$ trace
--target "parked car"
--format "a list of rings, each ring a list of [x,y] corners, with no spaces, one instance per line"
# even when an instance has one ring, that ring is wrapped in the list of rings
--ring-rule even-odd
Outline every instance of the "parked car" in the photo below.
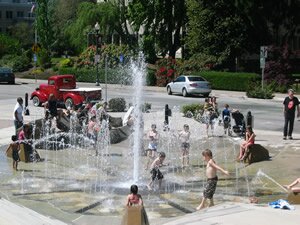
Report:
[[[76,80],[74,75],[56,75],[48,78],[48,84],[42,84],[31,94],[31,98],[34,106],[38,106],[45,102],[47,102],[50,94],[54,94],[58,102],[64,103],[66,108],[72,107],[73,105],[77,106],[88,100],[92,102],[100,101],[101,99],[102,92],[101,88],[82,88],[76,87]]]
[[[6,68],[2,67],[1,69],[0,67],[0,82],[6,82],[10,84],[15,84],[15,76],[13,72],[10,68]]]
[[[189,75],[189,76],[182,75],[178,77],[173,81],[167,84],[167,92],[170,96],[174,93],[180,93],[185,97],[189,96],[187,95],[200,94],[204,96],[204,97],[208,97],[211,92],[211,90],[210,83],[202,77],[198,76]]]

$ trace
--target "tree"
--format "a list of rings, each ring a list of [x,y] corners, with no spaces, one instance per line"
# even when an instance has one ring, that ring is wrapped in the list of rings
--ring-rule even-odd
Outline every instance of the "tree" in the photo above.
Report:
[[[0,58],[6,54],[19,54],[20,52],[20,44],[18,40],[9,36],[5,34],[0,33]]]
[[[235,57],[241,56],[244,51],[244,46],[246,46],[247,38],[246,31],[247,33],[247,27],[243,25],[244,21],[234,5],[234,0],[187,0],[187,14],[189,19],[188,26],[188,31],[186,41],[191,54],[201,53],[210,56],[216,56],[218,61],[221,61],[229,67],[233,68]]]
[[[146,35],[145,37],[145,41],[149,41],[149,39],[153,39],[154,43],[156,47],[156,53],[164,56],[167,54],[172,57],[175,57],[175,53],[182,45],[182,30],[184,27],[186,20],[186,8],[184,0],[132,0],[129,6],[128,12],[129,14],[129,18],[133,25],[135,33],[142,29],[145,31]]]
[[[36,25],[39,41],[40,45],[41,43],[42,48],[44,48],[48,51],[50,51],[52,46],[54,42],[53,33],[53,24],[51,23],[52,19],[51,15],[53,15],[53,10],[52,12],[53,6],[53,2],[52,1],[44,0],[36,0],[37,4],[36,15]]]
[[[32,25],[24,22],[21,22],[16,24],[10,28],[11,34],[12,37],[17,39],[22,46],[22,47],[27,48],[27,49],[31,47],[34,42],[34,33]]]
[[[79,6],[77,11],[76,20],[71,23],[68,27],[66,31],[68,35],[70,42],[75,49],[79,52],[86,48],[87,44],[86,40],[89,32],[94,33],[94,25],[98,22],[100,26],[100,33],[102,37],[102,42],[110,43],[110,38],[114,33],[116,31],[120,31],[119,16],[119,12],[117,7],[113,4],[109,2],[105,2],[97,4],[86,2],[82,2]]]
[[[251,27],[254,32],[253,35],[268,37],[263,41],[264,45],[268,45],[272,44],[278,46],[282,46],[286,44],[288,40],[294,36],[297,27],[299,26],[300,16],[299,12],[300,8],[300,0],[266,0],[262,1],[258,0],[236,0],[236,5],[239,11],[244,15],[247,22]]]

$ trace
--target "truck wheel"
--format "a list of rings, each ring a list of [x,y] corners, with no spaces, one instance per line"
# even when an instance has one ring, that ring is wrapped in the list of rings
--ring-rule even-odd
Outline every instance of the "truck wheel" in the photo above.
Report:
[[[72,108],[73,104],[73,102],[72,98],[67,98],[65,101],[65,106],[68,110],[68,108]]]
[[[33,104],[33,105],[37,107],[40,106],[41,102],[40,104],[40,100],[38,96],[33,96],[32,100]]]

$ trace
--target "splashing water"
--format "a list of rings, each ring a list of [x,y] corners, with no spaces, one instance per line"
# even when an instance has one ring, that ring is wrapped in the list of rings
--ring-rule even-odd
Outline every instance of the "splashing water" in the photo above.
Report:
[[[271,177],[263,172],[261,169],[259,169],[256,175],[256,176],[260,177],[258,176],[263,176],[265,177],[274,183],[279,187],[286,192],[288,191],[280,184]]]
[[[137,61],[131,61],[131,66],[130,64],[129,72],[132,76],[133,86],[134,89],[133,98],[134,113],[133,114],[134,119],[133,148],[133,178],[134,182],[137,182],[139,178],[139,172],[140,162],[139,155],[142,145],[141,141],[143,136],[143,120],[141,107],[144,99],[143,88],[145,82],[146,66],[143,54],[139,52],[139,56]]]

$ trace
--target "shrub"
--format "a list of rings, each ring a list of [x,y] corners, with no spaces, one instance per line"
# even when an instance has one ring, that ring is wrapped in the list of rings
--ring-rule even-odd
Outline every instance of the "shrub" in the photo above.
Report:
[[[37,62],[40,67],[45,68],[50,68],[51,64],[51,60],[50,53],[45,49],[41,49],[38,54],[37,58]]]
[[[211,83],[212,89],[224,90],[239,91],[246,91],[249,83],[259,79],[258,75],[254,73],[243,73],[227,72],[207,71],[204,71],[200,72],[195,72],[191,74],[195,75],[199,75],[203,77]]]
[[[290,52],[287,45],[286,45],[282,47],[278,47],[272,46],[268,47],[268,57],[266,63],[264,78],[266,82],[266,83],[270,84],[275,81],[276,85],[273,87],[275,91],[283,92],[287,92],[286,91],[291,84],[292,86],[293,79],[291,71],[290,56]]]
[[[27,52],[24,52],[20,55],[4,55],[0,61],[0,66],[4,67],[8,67],[13,69],[13,71],[18,72],[27,70],[31,65],[31,58],[29,57],[28,56]]]
[[[193,117],[195,116],[199,113],[203,114],[201,113],[203,110],[203,104],[199,104],[195,103],[193,104],[183,105],[181,109],[181,111],[184,115],[185,116],[191,118],[189,117]]]
[[[265,85],[264,89],[262,89],[261,84],[258,82],[253,82],[250,86],[246,93],[247,97],[253,98],[266,99],[272,99],[274,97],[273,92],[272,85]]]
[[[145,102],[142,106],[142,112],[149,112],[149,109],[150,111],[152,106],[151,103],[149,103]]]
[[[157,61],[156,63],[157,67],[156,76],[156,82],[157,86],[164,87],[168,83],[175,79],[178,75],[176,70],[177,63],[176,65],[176,60],[171,57],[167,57],[169,58],[164,58]]]
[[[110,99],[108,103],[109,109],[113,112],[124,112],[126,108],[126,102],[124,98],[113,98],[111,99]]]
[[[59,65],[59,67],[64,68],[68,67],[72,67],[73,66],[73,62],[70,58],[67,58],[60,60]]]
[[[155,71],[150,69],[148,69],[147,72],[146,81],[146,85],[149,86],[155,86],[156,84],[156,80]]]

